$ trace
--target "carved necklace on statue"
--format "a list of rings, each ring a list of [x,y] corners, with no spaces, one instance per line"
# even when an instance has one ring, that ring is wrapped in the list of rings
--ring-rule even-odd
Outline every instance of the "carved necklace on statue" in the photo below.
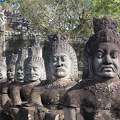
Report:
[[[29,85],[34,86],[40,84],[40,81],[37,81],[33,82],[25,82],[26,84],[24,85]]]
[[[46,84],[47,88],[69,88],[73,86],[77,83],[74,79],[69,79],[65,78],[67,79],[62,79],[56,80],[52,82],[48,82],[47,86]]]

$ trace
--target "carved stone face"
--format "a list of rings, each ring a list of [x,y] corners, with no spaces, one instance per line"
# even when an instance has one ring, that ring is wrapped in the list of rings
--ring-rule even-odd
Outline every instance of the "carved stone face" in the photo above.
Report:
[[[98,46],[98,47],[94,56],[93,64],[93,68],[96,75],[103,78],[112,78],[117,77],[120,72],[120,51],[117,45],[113,43],[100,43]]]
[[[16,74],[17,80],[21,80],[20,81],[24,79],[24,75],[23,68],[22,66],[17,66],[17,69]]]
[[[33,64],[29,63],[29,65],[28,63],[25,69],[25,77],[27,80],[28,81],[39,81],[40,77],[41,68],[40,67],[38,64],[34,64],[33,62]]]
[[[71,72],[71,60],[67,54],[63,53],[55,53],[53,56],[52,65],[53,75],[58,78],[64,78],[68,76]]]
[[[8,80],[12,81],[11,80],[13,81],[14,79],[14,74],[15,72],[13,68],[9,68],[7,71],[7,76]]]

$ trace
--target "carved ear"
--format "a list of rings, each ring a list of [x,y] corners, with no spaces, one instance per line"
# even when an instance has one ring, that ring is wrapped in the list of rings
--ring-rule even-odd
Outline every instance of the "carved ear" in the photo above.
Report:
[[[89,73],[87,74],[89,74],[88,78],[93,78],[94,74],[93,61],[91,56],[88,60],[89,64],[88,69],[89,67]]]

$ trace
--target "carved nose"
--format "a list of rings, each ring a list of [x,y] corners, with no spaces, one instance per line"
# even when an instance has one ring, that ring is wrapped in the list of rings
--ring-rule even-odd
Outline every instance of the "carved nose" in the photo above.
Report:
[[[62,67],[63,65],[62,63],[61,65],[57,65],[57,67]]]
[[[20,74],[23,72],[20,70],[18,70],[17,73]]]
[[[32,70],[31,68],[31,74],[35,73],[34,72],[33,68]]]
[[[57,60],[58,66],[61,66],[62,62],[60,58]]]
[[[108,54],[107,56],[106,54],[104,62],[106,64],[111,64],[112,62],[111,58]]]

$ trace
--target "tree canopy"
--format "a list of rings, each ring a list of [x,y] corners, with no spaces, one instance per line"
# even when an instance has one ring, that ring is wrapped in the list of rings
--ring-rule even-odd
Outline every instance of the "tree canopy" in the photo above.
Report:
[[[59,31],[67,33],[69,33],[72,38],[76,38],[78,37],[82,38],[85,37],[89,37],[92,33],[93,32],[92,21],[93,17],[102,17],[105,15],[107,15],[111,17],[120,21],[120,0],[9,0],[9,2],[1,3],[2,6],[7,7],[13,7],[14,4],[19,3],[20,7],[16,9],[18,9],[23,14],[25,15],[28,20],[30,20],[32,24],[31,25],[32,27],[40,32],[42,36],[46,36],[49,34]]]

